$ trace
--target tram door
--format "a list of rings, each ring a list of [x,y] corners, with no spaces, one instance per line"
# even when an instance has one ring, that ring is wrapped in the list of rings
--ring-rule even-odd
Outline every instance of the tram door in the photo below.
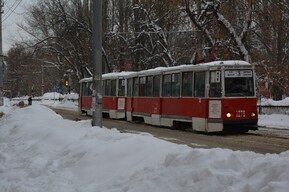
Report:
[[[208,124],[207,131],[210,132],[218,131],[222,131],[223,127],[221,122],[222,108],[222,98],[221,100],[222,94],[222,84],[221,71],[215,70],[217,71],[210,71],[209,84],[209,97],[210,99],[208,103]]]
[[[127,121],[132,121],[133,104],[133,96],[132,98],[133,92],[133,78],[130,78],[126,79],[127,86],[125,87],[127,87],[126,91],[126,95],[127,97],[125,105],[126,105],[126,115]]]
[[[194,107],[193,105],[194,110],[194,114],[192,120],[192,122],[193,130],[200,131],[206,131],[207,129],[207,108],[208,110],[206,95],[206,71],[201,71],[199,72],[195,72],[194,75]]]
[[[125,108],[126,99],[125,96],[125,85],[126,87],[125,79],[121,78],[119,79],[118,80],[118,85],[117,85],[118,87],[117,92],[118,90],[117,97],[117,103],[116,107],[117,113],[117,118],[122,119],[123,117],[124,119],[126,115]]]

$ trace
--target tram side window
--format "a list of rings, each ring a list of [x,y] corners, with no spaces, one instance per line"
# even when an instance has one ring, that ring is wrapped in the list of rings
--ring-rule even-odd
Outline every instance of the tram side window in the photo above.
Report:
[[[153,93],[153,76],[149,76],[147,77],[146,90],[146,96],[151,97],[152,97]]]
[[[125,79],[119,79],[118,82],[118,96],[124,96],[125,94]]]
[[[172,95],[171,90],[171,81],[172,75],[170,74],[166,75],[164,75],[163,78],[163,89],[162,93],[163,97],[170,97]]]
[[[188,97],[192,97],[193,95],[193,72],[184,72],[183,74],[182,89],[182,96]]]
[[[138,96],[139,88],[139,79],[140,78],[136,77],[134,78],[133,79],[133,96]]]
[[[87,92],[88,96],[92,96],[93,90],[93,84],[94,83],[90,82],[88,84],[89,89],[88,87],[88,94]]]
[[[106,88],[105,80],[103,80],[102,83],[102,92],[105,96],[105,86]]]
[[[82,87],[83,85],[82,90],[82,95],[85,96],[91,96],[92,94],[92,83],[83,83]]]
[[[197,97],[205,97],[205,79],[206,73],[204,72],[196,72],[194,76],[194,96]]]
[[[211,71],[210,74],[210,89],[209,93],[210,97],[221,97],[222,93],[221,84],[221,75],[220,71]]]
[[[87,96],[88,88],[88,83],[83,83],[82,86],[82,94],[83,96]]]
[[[131,97],[132,95],[132,79],[130,78],[131,79],[127,79],[127,96]]]
[[[180,73],[175,73],[177,74],[172,74],[172,87],[171,85],[172,89],[172,96],[175,97],[179,97],[180,95],[180,86],[181,88],[180,79]]]
[[[105,80],[105,94],[106,96],[110,96],[111,94],[111,80]]]
[[[145,91],[146,87],[146,77],[140,77],[139,80],[139,96],[145,96],[146,94],[146,89]]]
[[[111,96],[116,96],[116,80],[111,80]]]
[[[158,75],[159,76],[154,76],[153,79],[153,96],[155,97],[159,97],[160,95],[160,76]]]

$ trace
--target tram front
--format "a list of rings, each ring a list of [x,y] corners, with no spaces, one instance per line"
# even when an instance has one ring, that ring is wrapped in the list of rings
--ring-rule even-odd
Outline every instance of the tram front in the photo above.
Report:
[[[228,130],[237,131],[241,131],[256,130],[258,121],[257,104],[254,69],[251,65],[237,66],[229,65],[224,67],[218,71],[211,71],[210,74],[209,108],[208,119],[208,131],[224,131]]]

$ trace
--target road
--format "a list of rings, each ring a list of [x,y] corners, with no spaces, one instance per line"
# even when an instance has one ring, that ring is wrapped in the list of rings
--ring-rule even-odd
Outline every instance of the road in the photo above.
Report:
[[[134,123],[130,123],[122,120],[103,119],[103,126],[107,128],[117,128],[120,132],[139,133],[148,133],[158,138],[179,144],[184,144],[191,147],[196,148],[225,148],[234,150],[245,151],[251,151],[264,154],[269,153],[280,153],[289,150],[289,130],[271,129],[261,128],[257,131],[250,131],[249,133],[239,134],[211,134],[197,133],[192,131],[186,130],[179,130],[167,128],[157,127],[152,126],[143,124]],[[73,120],[84,120],[91,119],[91,117],[87,116],[78,115],[77,112],[60,109],[53,109],[56,113],[60,114],[63,118]]]

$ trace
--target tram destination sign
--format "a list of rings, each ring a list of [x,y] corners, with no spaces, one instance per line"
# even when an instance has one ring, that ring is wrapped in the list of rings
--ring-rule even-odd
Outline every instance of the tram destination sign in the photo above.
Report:
[[[252,70],[226,70],[225,73],[225,78],[230,78],[245,77],[253,77],[253,73]]]

